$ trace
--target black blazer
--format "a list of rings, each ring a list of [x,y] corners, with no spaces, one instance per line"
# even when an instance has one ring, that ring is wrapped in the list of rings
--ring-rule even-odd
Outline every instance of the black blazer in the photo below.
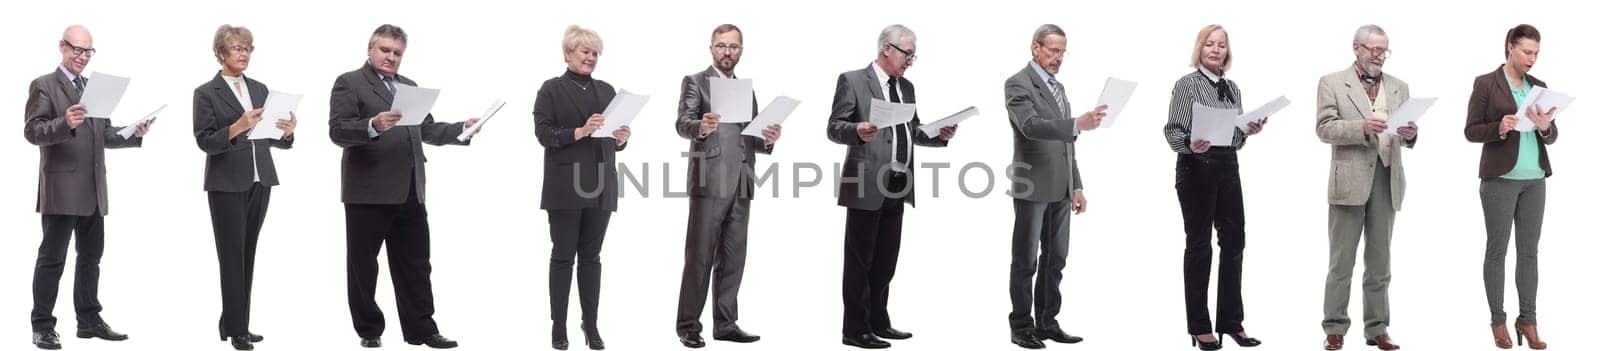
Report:
[[[341,201],[348,204],[404,204],[414,185],[418,203],[425,202],[425,157],[421,146],[424,142],[434,145],[468,145],[470,141],[464,142],[456,140],[464,128],[464,123],[436,123],[430,113],[419,126],[396,126],[375,137],[369,137],[368,131],[370,119],[379,113],[391,110],[393,96],[371,64],[364,64],[361,68],[343,74],[335,80],[330,99],[330,136],[333,142],[344,149],[341,164]],[[415,86],[414,81],[402,75],[396,75],[396,82]]]
[[[1472,91],[1467,112],[1467,121],[1464,133],[1468,141],[1483,144],[1480,159],[1479,178],[1484,179],[1493,179],[1504,175],[1512,170],[1516,163],[1520,147],[1519,137],[1522,132],[1511,130],[1502,139],[1498,132],[1499,124],[1504,115],[1517,114],[1518,108],[1515,98],[1511,94],[1502,66],[1494,71],[1477,77]],[[1558,135],[1556,123],[1552,121],[1547,135],[1534,131],[1539,151],[1539,163],[1547,178],[1553,174],[1547,151],[1545,145],[1554,143]],[[1546,88],[1545,82],[1527,74],[1525,83]]]
[[[124,128],[131,128],[136,126],[114,127],[107,118],[86,118],[78,128],[69,128],[65,117],[67,109],[79,102],[80,96],[73,84],[64,72],[57,68],[50,73],[40,76],[30,83],[26,105],[24,135],[27,141],[39,147],[39,160],[36,211],[45,215],[95,216],[108,214],[108,197],[104,149],[141,147],[142,137],[123,138],[117,132]]]
[[[568,71],[561,76],[544,81],[537,93],[533,112],[537,139],[545,149],[543,162],[544,172],[540,209],[568,209],[599,208],[612,211],[617,209],[619,182],[615,161],[615,152],[623,149],[626,145],[618,145],[615,139],[591,136],[574,141],[574,131],[585,124],[591,115],[601,113],[616,95],[615,89],[606,82]]]
[[[279,184],[270,148],[290,149],[294,140],[293,134],[282,139],[260,140],[248,140],[248,131],[229,139],[227,130],[247,109],[240,105],[232,88],[218,72],[212,80],[196,88],[194,96],[193,123],[194,136],[200,150],[206,153],[205,176],[203,187],[204,191],[239,192],[248,191],[255,181],[254,176],[259,173],[261,185],[274,186]],[[264,84],[245,76],[245,88],[249,91],[253,107],[263,106],[270,91]],[[274,122],[264,120],[258,124],[257,128],[277,128]]]

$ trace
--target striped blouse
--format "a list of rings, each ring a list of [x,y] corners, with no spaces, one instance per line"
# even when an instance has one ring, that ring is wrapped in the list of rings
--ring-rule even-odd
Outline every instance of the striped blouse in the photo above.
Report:
[[[1163,130],[1170,148],[1177,153],[1184,154],[1194,153],[1190,148],[1190,132],[1192,123],[1193,103],[1197,101],[1206,106],[1243,112],[1239,98],[1241,94],[1236,82],[1229,80],[1229,87],[1235,99],[1231,103],[1220,100],[1217,89],[1208,75],[1197,70],[1181,77],[1174,85],[1169,106],[1169,119]],[[1232,147],[1242,148],[1247,135],[1236,128]],[[1214,147],[1225,147],[1229,145],[1214,145]]]

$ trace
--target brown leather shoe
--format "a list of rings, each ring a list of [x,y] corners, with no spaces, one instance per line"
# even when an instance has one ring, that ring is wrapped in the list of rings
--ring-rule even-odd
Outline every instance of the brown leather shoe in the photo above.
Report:
[[[1511,337],[1507,329],[1505,324],[1495,324],[1491,325],[1495,344],[1499,349],[1510,349],[1513,347]]]
[[[1515,327],[1517,331],[1519,345],[1521,344],[1524,337],[1526,337],[1528,346],[1530,349],[1539,350],[1543,350],[1547,348],[1547,344],[1543,342],[1538,333],[1537,326],[1534,324],[1515,323]]]
[[[1388,334],[1384,334],[1368,340],[1366,345],[1375,346],[1381,350],[1388,351],[1401,349],[1399,345],[1393,343],[1393,341]]]
[[[1341,350],[1344,344],[1343,335],[1327,335],[1324,344],[1324,350]]]

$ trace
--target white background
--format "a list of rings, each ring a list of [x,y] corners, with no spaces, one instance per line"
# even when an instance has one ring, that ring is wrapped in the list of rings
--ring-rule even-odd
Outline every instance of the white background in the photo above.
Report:
[[[258,254],[252,330],[267,336],[263,350],[358,349],[345,304],[343,219],[338,186],[339,149],[326,139],[327,93],[335,76],[361,66],[371,30],[384,22],[402,26],[411,36],[401,73],[445,92],[434,111],[441,122],[473,117],[497,97],[510,103],[469,147],[428,147],[436,317],[445,335],[462,341],[464,350],[543,349],[548,342],[546,215],[537,209],[542,151],[532,136],[531,101],[540,82],[564,71],[558,44],[566,24],[596,28],[606,43],[595,77],[652,97],[619,161],[651,167],[651,198],[628,189],[607,237],[601,327],[612,350],[678,349],[673,332],[688,200],[663,198],[663,164],[671,163],[671,190],[682,191],[687,143],[671,131],[680,77],[707,68],[710,30],[722,22],[739,24],[747,36],[739,77],[754,79],[763,104],[781,93],[802,100],[775,154],[761,161],[781,163],[782,197],[755,200],[740,324],[765,339],[750,346],[711,342],[714,349],[777,350],[839,349],[841,252],[845,210],[834,205],[830,185],[793,192],[792,162],[840,162],[845,150],[822,135],[837,73],[866,67],[880,28],[903,22],[918,33],[921,59],[911,70],[925,122],[974,104],[983,114],[965,124],[947,149],[918,149],[922,162],[1007,164],[1012,142],[1003,107],[1002,82],[1027,64],[1031,32],[1041,23],[1058,23],[1068,32],[1068,55],[1061,76],[1077,113],[1094,101],[1107,75],[1138,81],[1140,86],[1116,128],[1088,132],[1078,141],[1090,212],[1073,218],[1062,325],[1087,339],[1077,350],[1180,349],[1187,347],[1182,300],[1180,215],[1173,187],[1173,156],[1160,135],[1172,82],[1185,73],[1196,30],[1212,22],[1227,26],[1237,56],[1232,73],[1251,108],[1282,94],[1294,102],[1241,152],[1250,237],[1245,267],[1246,327],[1272,351],[1319,348],[1322,295],[1327,257],[1325,188],[1329,150],[1313,135],[1315,84],[1320,76],[1349,67],[1351,34],[1363,23],[1385,26],[1395,53],[1385,68],[1411,86],[1411,96],[1441,98],[1423,120],[1417,149],[1405,150],[1410,190],[1394,231],[1393,334],[1409,350],[1489,350],[1492,346],[1480,272],[1485,237],[1477,191],[1478,146],[1461,135],[1471,80],[1501,64],[1504,31],[1519,23],[1533,23],[1544,33],[1543,56],[1532,73],[1580,100],[1559,118],[1564,137],[1552,147],[1539,305],[1542,331],[1560,349],[1595,347],[1592,287],[1596,231],[1586,219],[1597,169],[1582,155],[1598,146],[1592,135],[1597,26],[1570,1],[1436,3],[1415,1],[1005,2],[924,4],[906,1],[678,2],[192,2],[167,4],[115,1],[13,3],[0,18],[7,61],[0,73],[0,108],[20,118],[28,81],[57,67],[59,31],[73,22],[89,25],[100,53],[88,68],[134,78],[116,116],[121,125],[162,104],[170,105],[140,149],[109,151],[111,204],[101,286],[106,320],[133,339],[120,343],[72,339],[71,269],[64,275],[57,313],[68,350],[227,349],[213,337],[220,306],[214,248],[202,183],[203,158],[190,134],[192,91],[219,69],[209,48],[216,26],[226,23],[251,27],[257,48],[249,75],[278,90],[305,94],[295,149],[274,151],[280,176]],[[940,173],[941,198],[930,196],[931,172],[919,172],[920,206],[909,211],[891,306],[897,327],[917,334],[894,350],[1007,349],[1007,276],[1013,211],[1002,181],[987,198],[961,197],[953,168]],[[0,302],[1,349],[23,349],[40,218],[34,213],[37,149],[14,134],[0,143],[0,164],[9,165],[0,187]],[[403,348],[388,280],[381,278],[379,300],[389,317],[388,346]],[[1516,316],[1515,292],[1508,274],[1507,313]],[[974,173],[968,182],[980,190],[985,177]],[[1359,297],[1350,312],[1360,321]],[[574,319],[570,336],[582,342]]]

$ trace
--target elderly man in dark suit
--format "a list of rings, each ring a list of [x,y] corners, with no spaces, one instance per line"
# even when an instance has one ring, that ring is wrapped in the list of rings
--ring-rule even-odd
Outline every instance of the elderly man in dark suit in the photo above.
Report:
[[[895,103],[916,103],[914,86],[902,76],[916,59],[916,35],[908,28],[899,24],[886,27],[879,35],[875,59],[868,67],[839,74],[827,130],[830,141],[848,146],[837,195],[839,205],[847,208],[843,283],[843,344],[862,348],[879,349],[891,346],[880,338],[897,340],[908,339],[913,335],[893,328],[887,312],[888,287],[896,269],[900,244],[904,207],[909,204],[914,205],[913,172],[915,168],[913,146],[944,147],[955,134],[955,126],[942,128],[936,137],[919,132],[922,122],[915,115],[909,123],[892,126],[877,126],[870,122],[872,100],[884,100]]]
[[[347,251],[347,291],[353,323],[364,348],[381,347],[380,337],[385,327],[384,318],[374,298],[378,268],[376,256],[386,241],[390,267],[404,340],[411,345],[427,345],[434,348],[454,348],[458,343],[440,335],[433,317],[434,308],[430,276],[430,234],[425,203],[425,159],[421,143],[436,145],[468,145],[456,137],[477,122],[476,118],[457,123],[436,123],[430,115],[416,126],[397,126],[403,116],[391,106],[397,84],[416,85],[411,79],[397,74],[407,43],[407,36],[400,27],[385,24],[376,29],[369,42],[369,60],[361,68],[341,75],[334,83],[330,100],[330,135],[333,142],[343,148],[341,174],[342,200],[345,204]]]
[[[40,160],[38,193],[36,209],[42,216],[43,239],[39,248],[32,285],[34,301],[31,317],[34,344],[41,349],[60,349],[59,335],[54,331],[56,318],[52,315],[69,243],[76,231],[78,243],[73,295],[79,338],[98,338],[114,341],[126,340],[128,336],[114,331],[100,318],[102,307],[98,300],[99,263],[104,249],[103,216],[109,213],[104,149],[139,147],[153,120],[137,127],[132,138],[124,138],[117,133],[125,127],[113,127],[107,118],[86,118],[87,108],[78,102],[89,80],[81,75],[95,52],[92,37],[85,27],[74,25],[66,29],[58,46],[62,59],[58,68],[31,81],[26,107],[24,135],[30,143],[39,146]]]

